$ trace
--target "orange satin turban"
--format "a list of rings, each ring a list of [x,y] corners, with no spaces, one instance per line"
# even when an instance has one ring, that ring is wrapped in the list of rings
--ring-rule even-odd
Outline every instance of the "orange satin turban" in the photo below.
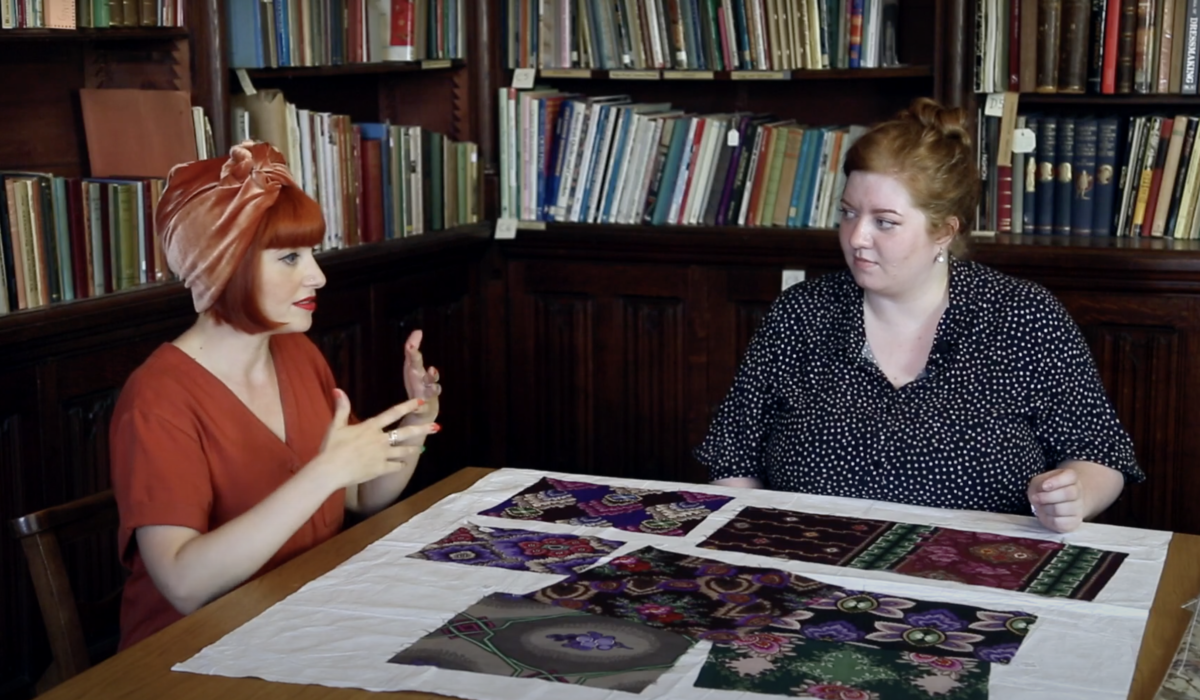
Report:
[[[170,172],[156,212],[156,229],[162,241],[169,268],[183,280],[192,293],[196,313],[209,309],[225,288],[260,228],[263,217],[276,201],[281,189],[286,186],[297,187],[280,151],[266,143],[246,141],[231,149],[229,158],[216,158],[176,165]]]

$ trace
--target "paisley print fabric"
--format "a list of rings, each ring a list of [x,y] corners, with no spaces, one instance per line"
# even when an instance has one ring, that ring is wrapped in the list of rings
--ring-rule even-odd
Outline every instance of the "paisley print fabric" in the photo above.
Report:
[[[484,566],[551,574],[573,574],[594,564],[623,545],[623,542],[588,536],[566,535],[515,529],[490,528],[467,523],[443,538],[410,555],[411,558],[476,566]]]

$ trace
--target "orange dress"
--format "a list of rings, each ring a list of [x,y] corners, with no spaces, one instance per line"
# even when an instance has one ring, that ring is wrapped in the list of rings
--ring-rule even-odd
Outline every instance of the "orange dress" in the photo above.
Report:
[[[257,505],[317,455],[333,415],[335,381],[325,359],[312,342],[301,333],[272,336],[270,344],[282,401],[287,441],[281,441],[228,387],[173,344],[163,344],[128,378],[116,406],[110,428],[112,479],[120,514],[119,553],[131,573],[125,586],[121,612],[121,649],[128,647],[183,617],[155,587],[138,550],[134,532],[138,527],[154,525],[185,526],[206,534]],[[338,489],[254,576],[263,574],[339,533],[344,518],[344,491]]]

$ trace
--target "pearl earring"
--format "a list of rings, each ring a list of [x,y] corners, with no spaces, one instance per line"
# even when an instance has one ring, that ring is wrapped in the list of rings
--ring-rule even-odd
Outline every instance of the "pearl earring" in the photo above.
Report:
[[[944,250],[940,249],[935,259],[936,263],[946,263],[946,258]]]

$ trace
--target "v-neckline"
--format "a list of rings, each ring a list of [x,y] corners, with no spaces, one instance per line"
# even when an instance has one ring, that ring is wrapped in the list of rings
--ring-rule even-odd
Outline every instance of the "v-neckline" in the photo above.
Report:
[[[279,396],[284,426],[284,437],[278,434],[268,425],[223,381],[206,367],[185,351],[172,343],[165,343],[197,367],[209,381],[219,387],[218,391],[223,391],[231,401],[241,407],[242,411],[251,417],[262,429],[282,446],[294,452],[292,427],[296,424],[292,409],[293,405],[291,386],[282,367],[276,360],[275,335],[268,340],[269,357],[275,375]]]

